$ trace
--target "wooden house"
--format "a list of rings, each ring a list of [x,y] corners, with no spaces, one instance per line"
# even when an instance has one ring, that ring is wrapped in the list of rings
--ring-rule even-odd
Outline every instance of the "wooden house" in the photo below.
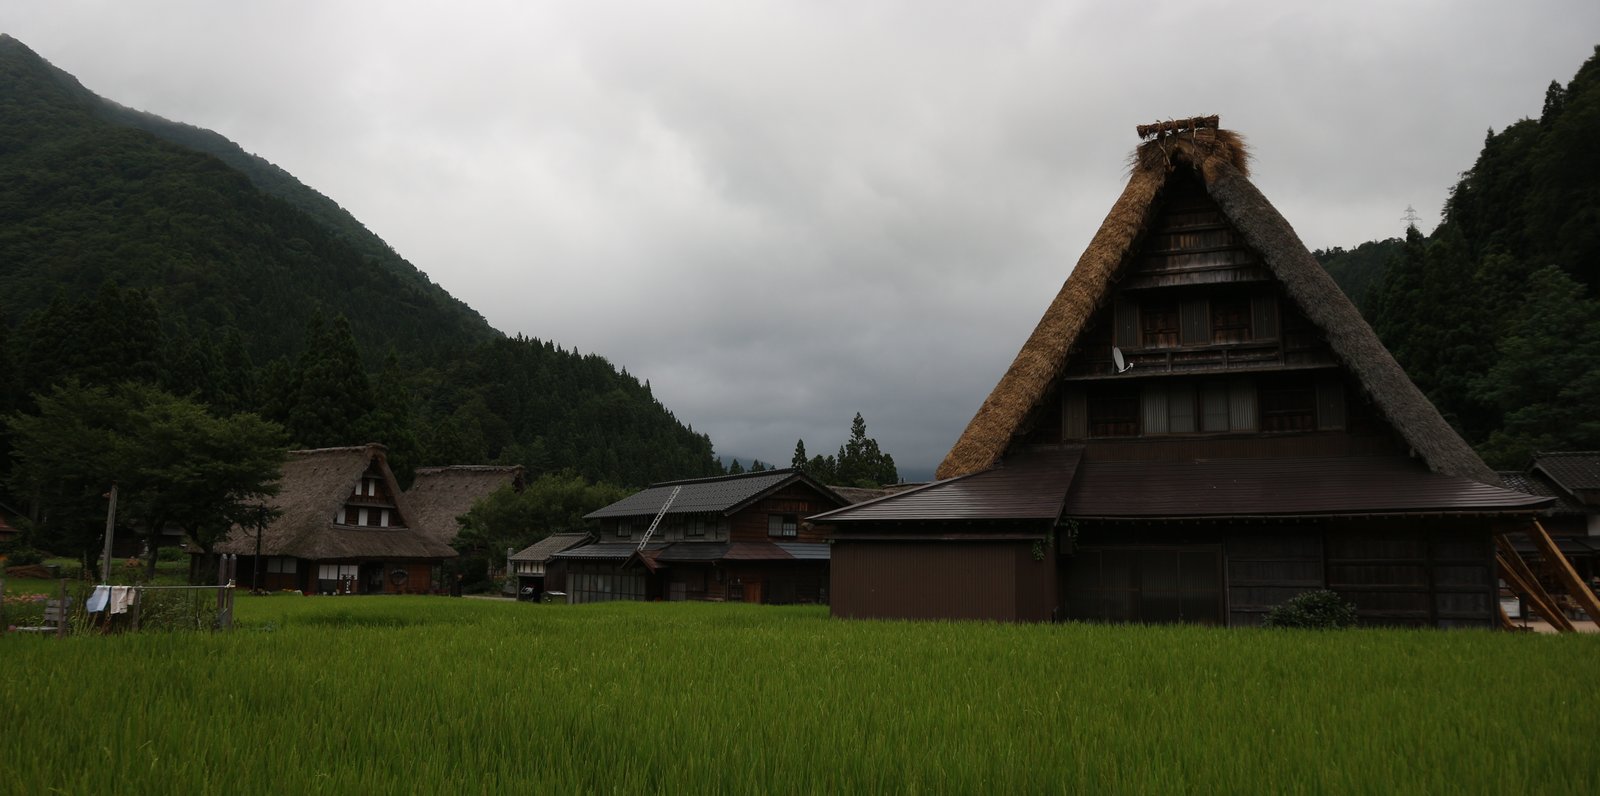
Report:
[[[533,601],[541,600],[546,591],[564,592],[565,586],[564,578],[554,580],[549,577],[549,564],[556,554],[593,541],[588,533],[568,533],[564,534],[552,534],[527,547],[508,556],[508,566],[512,575],[516,580],[515,585],[518,598]]]
[[[1521,471],[1503,471],[1498,474],[1508,487],[1533,495],[1552,499],[1553,503],[1541,512],[1541,522],[1580,576],[1591,584],[1600,578],[1600,451],[1576,451],[1572,452],[1536,452],[1528,469]],[[1531,539],[1518,535],[1513,540],[1518,552],[1525,557],[1536,559],[1543,558]],[[1548,585],[1552,590],[1561,591],[1561,586],[1552,580]]]
[[[847,501],[826,486],[793,468],[659,483],[585,516],[598,524],[594,542],[557,553],[550,564],[550,578],[561,578],[570,603],[618,600],[724,600],[760,603],[825,603],[828,599],[829,546],[823,536],[803,520],[810,515],[847,505]],[[653,534],[645,536],[658,514],[662,517]]]
[[[933,484],[812,518],[832,527],[832,609],[835,616],[1258,624],[1269,609],[1306,590],[1329,588],[1355,604],[1364,623],[1486,627],[1498,621],[1494,534],[1527,521],[1550,500],[1508,490],[1417,389],[1287,223],[1248,180],[1244,143],[1210,117],[1142,128],[1130,181],[1039,324],[943,461]]]
[[[239,555],[237,582],[245,588],[257,584],[265,590],[297,590],[310,594],[428,593],[439,589],[441,562],[456,555],[453,549],[414,526],[412,511],[388,466],[385,446],[376,443],[360,446],[291,451],[283,468],[279,494],[267,503],[281,513],[257,537],[251,529],[234,528],[215,552]]]
[[[10,517],[21,516],[4,504],[0,504],[0,543],[11,543],[21,538],[21,531],[7,521]]]
[[[413,526],[434,540],[446,545],[452,545],[461,529],[459,518],[467,513],[475,503],[507,485],[518,492],[524,487],[523,467],[519,466],[456,465],[452,466],[417,468],[413,482],[405,496],[410,507]]]

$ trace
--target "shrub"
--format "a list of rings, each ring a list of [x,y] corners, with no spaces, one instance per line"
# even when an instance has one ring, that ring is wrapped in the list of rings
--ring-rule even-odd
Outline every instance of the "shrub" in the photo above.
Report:
[[[1347,602],[1334,592],[1327,590],[1315,590],[1302,593],[1272,608],[1265,617],[1264,626],[1280,628],[1335,629],[1353,627],[1358,620],[1355,606]]]
[[[47,555],[43,552],[26,546],[20,543],[0,544],[0,556],[7,557],[6,566],[24,566],[42,563]]]

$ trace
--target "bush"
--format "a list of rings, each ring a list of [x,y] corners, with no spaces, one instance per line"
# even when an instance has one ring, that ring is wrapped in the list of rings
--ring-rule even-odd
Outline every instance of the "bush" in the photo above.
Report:
[[[42,551],[28,547],[20,543],[21,542],[0,544],[0,556],[7,557],[6,566],[24,566],[43,563],[47,555]]]
[[[1327,590],[1316,590],[1302,593],[1272,608],[1265,617],[1264,626],[1278,628],[1334,629],[1353,627],[1358,620],[1355,606],[1347,602],[1334,592]]]

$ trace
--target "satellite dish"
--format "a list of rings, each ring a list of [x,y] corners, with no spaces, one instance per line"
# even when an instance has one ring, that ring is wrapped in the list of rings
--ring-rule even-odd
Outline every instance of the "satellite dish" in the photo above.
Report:
[[[1112,355],[1114,363],[1116,369],[1116,373],[1121,374],[1131,369],[1133,365],[1127,361],[1123,353],[1120,348],[1114,346],[1112,350]]]

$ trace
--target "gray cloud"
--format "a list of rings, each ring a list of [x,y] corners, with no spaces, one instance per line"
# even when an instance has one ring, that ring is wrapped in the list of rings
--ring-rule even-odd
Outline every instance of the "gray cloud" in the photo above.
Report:
[[[1594,47],[1600,12],[1592,3],[1348,3],[1314,8],[1282,3],[459,3],[9,3],[0,26],[109,99],[219,131],[339,201],[428,274],[502,328],[600,353],[644,379],[681,419],[710,434],[723,455],[786,462],[797,437],[818,453],[839,445],[854,411],[906,469],[930,472],[1017,350],[1121,189],[1136,122],[1214,111],[1254,144],[1257,182],[1312,246],[1350,245],[1400,233],[1407,204],[1432,221],[1458,173],[1471,165],[1486,130],[1537,113],[1546,83],[1569,78]]]

